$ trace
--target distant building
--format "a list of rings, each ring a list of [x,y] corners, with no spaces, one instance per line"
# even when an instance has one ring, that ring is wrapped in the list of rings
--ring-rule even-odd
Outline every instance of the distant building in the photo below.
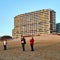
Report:
[[[59,33],[60,33],[60,23],[57,23],[56,26],[56,32]]]
[[[48,34],[52,33],[56,31],[56,16],[55,18],[56,12],[54,10],[48,9],[42,9],[42,10],[31,12],[23,14],[18,15],[14,17],[14,29],[12,31],[12,36],[14,37],[18,37],[22,35],[25,36],[37,35],[44,34]]]

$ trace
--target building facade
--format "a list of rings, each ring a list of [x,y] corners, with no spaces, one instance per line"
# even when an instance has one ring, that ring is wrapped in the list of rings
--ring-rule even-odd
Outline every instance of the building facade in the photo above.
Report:
[[[12,32],[12,36],[14,37],[18,37],[22,35],[25,36],[37,35],[44,34],[48,34],[52,33],[56,31],[56,16],[55,18],[56,12],[54,10],[48,9],[42,9],[42,10],[31,12],[23,14],[21,14],[17,16],[14,17],[14,28]]]
[[[60,23],[57,23],[56,26],[56,33],[59,33],[60,35]]]

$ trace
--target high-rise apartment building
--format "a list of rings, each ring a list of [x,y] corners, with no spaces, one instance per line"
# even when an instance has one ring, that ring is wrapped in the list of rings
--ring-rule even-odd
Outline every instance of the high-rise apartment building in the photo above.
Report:
[[[55,18],[56,12],[54,10],[48,9],[42,9],[42,10],[31,12],[23,14],[21,14],[19,15],[14,17],[14,28],[12,32],[12,36],[14,37],[18,37],[22,35],[26,36],[35,35],[45,34],[49,34],[55,32],[56,30],[56,16]]]

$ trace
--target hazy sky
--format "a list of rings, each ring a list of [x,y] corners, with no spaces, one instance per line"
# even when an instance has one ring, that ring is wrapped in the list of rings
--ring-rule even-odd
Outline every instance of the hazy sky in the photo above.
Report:
[[[29,12],[38,10],[45,9],[49,8],[55,10],[56,12],[56,23],[60,23],[59,19],[60,21],[60,0],[0,0],[0,36],[5,35],[12,35],[12,30],[14,27],[14,17],[17,15]]]

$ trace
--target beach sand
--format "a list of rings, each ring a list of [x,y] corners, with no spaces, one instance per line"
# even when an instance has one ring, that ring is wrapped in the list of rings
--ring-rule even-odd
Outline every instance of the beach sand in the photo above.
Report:
[[[60,60],[60,35],[54,35],[50,34],[52,35],[42,34],[39,36],[34,36],[35,43],[34,44],[34,51],[30,51],[30,47],[29,40],[32,38],[30,37],[25,37],[25,38],[27,42],[25,48],[26,46],[26,51],[23,52],[22,49],[20,41],[20,38],[15,39],[7,41],[7,50],[4,51],[3,48],[3,41],[0,41],[0,60]]]

